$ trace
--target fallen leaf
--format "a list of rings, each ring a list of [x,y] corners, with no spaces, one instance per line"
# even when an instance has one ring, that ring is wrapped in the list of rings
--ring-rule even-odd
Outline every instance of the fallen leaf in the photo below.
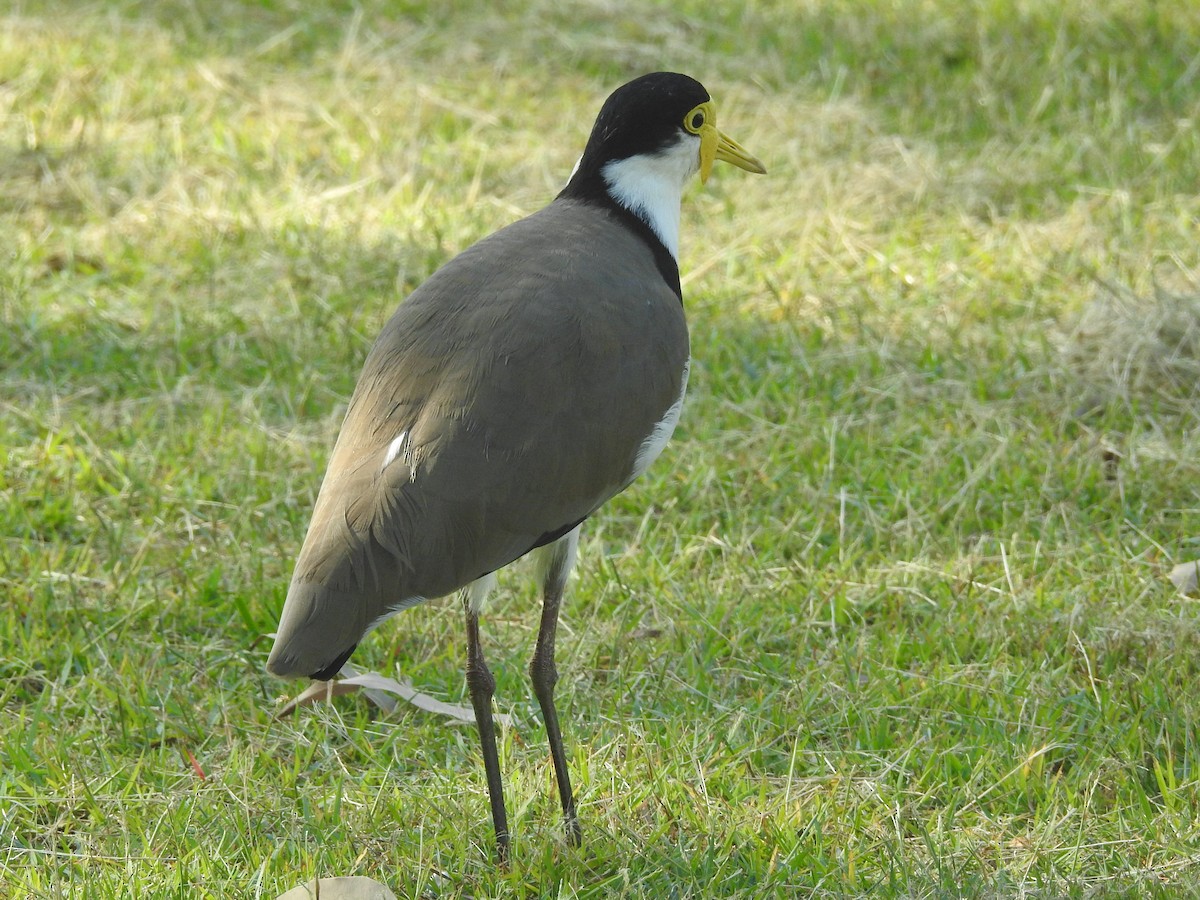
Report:
[[[1196,593],[1200,587],[1200,560],[1194,560],[1176,565],[1168,576],[1179,592],[1186,595]]]
[[[661,637],[663,633],[663,629],[656,627],[640,627],[632,631],[626,636],[629,641],[648,639],[653,639]]]
[[[283,718],[301,707],[323,700],[330,700],[335,697],[355,693],[360,689],[356,686],[350,686],[342,687],[338,681],[315,681],[302,692],[283,706],[277,714],[276,718]]]
[[[315,879],[292,889],[280,895],[276,900],[332,900],[396,900],[396,895],[383,883],[364,876],[347,876]]]
[[[369,693],[374,691],[391,693],[419,708],[457,721],[463,724],[476,724],[475,714],[471,707],[445,703],[412,687],[411,682],[401,682],[374,672],[356,673],[351,670],[350,677],[342,679],[339,683],[359,686]],[[493,713],[494,721],[507,727],[514,725],[513,717],[503,713]]]
[[[302,706],[362,691],[373,702],[390,716],[399,706],[390,695],[394,695],[416,707],[448,718],[457,724],[475,724],[474,710],[470,707],[445,703],[415,689],[410,682],[401,682],[374,672],[360,673],[347,663],[339,673],[348,676],[336,681],[325,681],[315,682],[281,708],[276,718],[283,718]],[[510,728],[514,723],[513,716],[496,712],[493,717],[496,722]]]
[[[1112,481],[1117,479],[1119,466],[1123,458],[1123,454],[1118,450],[1110,446],[1104,445],[1101,450],[1101,457],[1103,465],[1104,476],[1106,480]]]

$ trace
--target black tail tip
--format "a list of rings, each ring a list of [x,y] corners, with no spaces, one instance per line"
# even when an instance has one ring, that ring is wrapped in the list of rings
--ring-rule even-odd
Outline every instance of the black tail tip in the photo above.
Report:
[[[306,661],[303,654],[292,654],[280,651],[278,644],[272,651],[266,663],[266,669],[270,675],[282,678],[296,678],[307,677],[317,680],[330,680],[339,672],[356,648],[356,643],[337,656],[330,662],[313,671],[311,659]]]
[[[337,657],[332,662],[311,675],[310,677],[315,680],[330,680],[338,673],[357,647],[357,643],[352,645]]]

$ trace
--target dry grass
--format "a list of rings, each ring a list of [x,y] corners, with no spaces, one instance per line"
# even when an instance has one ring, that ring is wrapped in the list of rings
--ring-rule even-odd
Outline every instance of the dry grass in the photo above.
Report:
[[[1139,297],[1127,288],[1101,282],[1093,299],[1080,310],[1063,335],[1062,348],[1065,364],[1096,396],[1087,398],[1089,403],[1118,402],[1130,405],[1145,403],[1167,406],[1186,420],[1193,419],[1200,408],[1200,293],[1195,285],[1184,285],[1180,291],[1157,285],[1151,294]]]

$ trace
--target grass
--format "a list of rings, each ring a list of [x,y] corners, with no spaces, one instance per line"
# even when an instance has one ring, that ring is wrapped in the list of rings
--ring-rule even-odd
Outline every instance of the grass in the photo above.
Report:
[[[492,13],[469,3],[19,2],[0,18],[0,667],[0,894],[26,897],[272,896],[316,874],[370,874],[412,897],[1188,896],[1200,879],[1199,609],[1165,579],[1173,563],[1200,556],[1200,201],[1197,197],[1200,8],[1183,0],[925,2],[653,3],[635,15],[605,2],[524,0]],[[563,846],[545,744],[524,669],[537,621],[529,582],[508,578],[484,626],[501,708],[517,717],[500,748],[516,838],[511,871],[492,869],[487,805],[473,732],[409,708],[384,721],[355,698],[274,721],[283,686],[262,672],[271,632],[343,407],[373,335],[404,294],[456,251],[548,200],[568,173],[602,97],[625,77],[662,67],[704,79],[720,103],[721,125],[769,165],[764,179],[726,169],[686,198],[683,266],[695,361],[685,419],[663,460],[589,525],[559,640],[560,696],[586,831],[583,851]],[[407,614],[365,642],[355,660],[460,703],[463,641],[457,605],[443,600]]]

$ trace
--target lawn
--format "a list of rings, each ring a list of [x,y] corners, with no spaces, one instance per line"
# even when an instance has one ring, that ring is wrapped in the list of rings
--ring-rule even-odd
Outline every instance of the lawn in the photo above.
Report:
[[[0,895],[7,897],[271,897],[315,875],[369,874],[406,897],[1200,896],[1200,598],[1177,592],[1168,573],[1200,555],[1200,9],[1189,0],[847,0],[611,2],[251,2],[16,0],[0,17]],[[723,166],[685,197],[681,268],[695,356],[689,398],[677,435],[653,470],[588,524],[560,628],[558,697],[581,807],[584,848],[565,845],[543,731],[525,669],[537,626],[537,596],[523,569],[505,579],[483,621],[499,710],[514,717],[500,745],[514,840],[511,868],[493,867],[486,792],[474,730],[408,705],[386,717],[357,695],[275,718],[296,687],[265,675],[266,652],[327,457],[369,342],[404,295],[458,250],[548,201],[565,181],[603,97],[630,76],[665,67],[700,77],[717,99],[721,126],[767,164],[765,178]],[[465,703],[461,610],[452,598],[407,612],[365,640],[354,661],[449,703]]]

